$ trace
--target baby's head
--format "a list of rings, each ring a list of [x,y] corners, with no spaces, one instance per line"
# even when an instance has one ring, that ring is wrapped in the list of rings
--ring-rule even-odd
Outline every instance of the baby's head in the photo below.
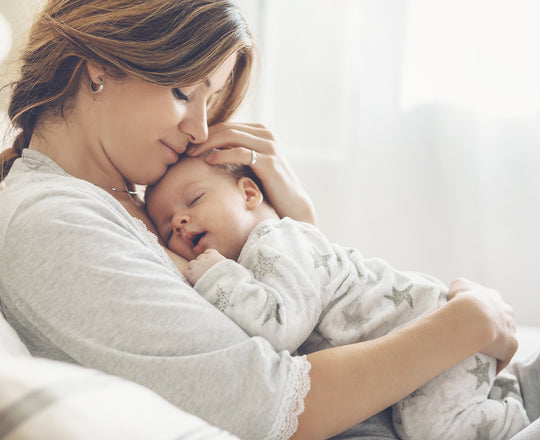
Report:
[[[147,212],[157,229],[159,234],[169,249],[189,260],[193,259],[207,249],[215,249],[227,258],[236,260],[250,233],[257,224],[269,218],[277,218],[275,211],[265,200],[260,182],[249,167],[238,165],[208,165],[203,158],[184,157],[177,164],[173,165],[157,183],[147,188],[145,199]]]

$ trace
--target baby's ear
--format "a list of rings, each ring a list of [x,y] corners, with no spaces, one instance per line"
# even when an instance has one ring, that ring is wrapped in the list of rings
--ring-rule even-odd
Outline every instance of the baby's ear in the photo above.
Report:
[[[243,196],[248,210],[254,210],[262,203],[263,199],[263,195],[255,182],[251,179],[247,177],[242,177],[237,181],[237,185]]]

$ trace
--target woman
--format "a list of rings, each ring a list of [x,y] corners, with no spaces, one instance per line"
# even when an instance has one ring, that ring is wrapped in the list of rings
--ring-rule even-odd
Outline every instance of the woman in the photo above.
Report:
[[[50,0],[32,28],[20,78],[14,89],[8,115],[19,131],[12,148],[1,154],[2,177],[7,186],[0,194],[1,214],[0,295],[2,311],[34,355],[81,364],[134,380],[156,391],[180,407],[246,439],[323,439],[342,432],[391,405],[445,369],[477,351],[496,356],[504,367],[516,350],[512,312],[497,293],[464,280],[451,285],[453,300],[441,309],[399,331],[370,342],[328,349],[301,358],[277,352],[263,339],[247,337],[237,326],[198,296],[185,281],[156,239],[154,227],[146,216],[135,187],[155,182],[190,144],[189,155],[219,147],[229,147],[207,157],[210,162],[234,162],[250,164],[266,188],[268,197],[280,215],[314,222],[312,205],[276,148],[272,135],[262,126],[227,122],[243,98],[253,62],[253,46],[250,34],[236,7],[227,0]]]

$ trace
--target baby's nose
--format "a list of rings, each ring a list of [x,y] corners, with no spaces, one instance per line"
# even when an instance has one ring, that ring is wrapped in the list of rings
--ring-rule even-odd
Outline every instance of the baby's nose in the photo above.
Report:
[[[181,230],[184,226],[188,224],[190,220],[189,216],[184,214],[178,214],[172,217],[171,223],[172,229],[177,233],[181,232]]]

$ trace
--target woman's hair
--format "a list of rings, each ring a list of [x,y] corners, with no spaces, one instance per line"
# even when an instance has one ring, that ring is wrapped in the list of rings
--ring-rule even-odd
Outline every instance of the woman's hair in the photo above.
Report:
[[[180,87],[199,83],[215,71],[230,55],[237,53],[236,63],[229,81],[210,107],[209,125],[228,119],[239,106],[247,90],[253,64],[254,51],[252,38],[236,4],[231,0],[49,0],[31,28],[27,46],[23,54],[20,78],[15,84],[8,112],[12,125],[18,132],[12,146],[0,154],[0,181],[5,178],[15,159],[21,156],[22,150],[28,146],[38,119],[47,115],[62,115],[82,83],[91,84],[86,67],[86,61],[93,61],[102,65],[110,76],[121,77],[128,76],[161,86]]]

